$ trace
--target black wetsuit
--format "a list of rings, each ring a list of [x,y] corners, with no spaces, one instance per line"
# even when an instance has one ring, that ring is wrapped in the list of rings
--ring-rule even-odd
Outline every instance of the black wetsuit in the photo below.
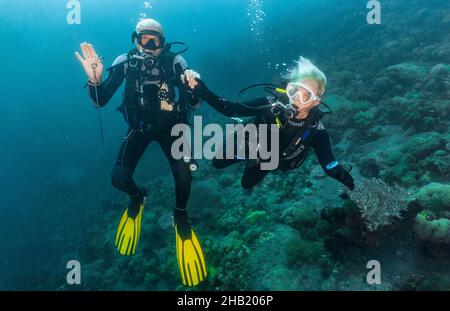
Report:
[[[249,102],[244,103],[245,106],[221,98],[209,90],[201,80],[194,93],[205,101],[216,110],[228,117],[253,117],[250,122],[256,124],[268,124],[268,125],[280,123],[281,127],[279,131],[279,140],[280,160],[278,169],[285,171],[291,170],[299,167],[303,163],[307,156],[309,149],[313,148],[323,169],[328,176],[336,179],[348,187],[353,190],[354,188],[353,178],[336,160],[332,152],[330,141],[328,134],[320,119],[324,114],[316,108],[312,109],[305,120],[289,119],[280,115],[277,123],[276,116],[271,112],[270,104],[276,100],[272,98],[259,98]],[[251,189],[266,177],[265,176],[271,171],[261,169],[260,165],[253,160],[246,159],[246,167],[241,182],[243,187],[247,189]],[[243,160],[241,159],[216,159],[212,161],[216,168],[224,168]],[[225,158],[226,146],[224,150],[218,150],[221,154],[221,158]],[[269,107],[266,109],[257,109],[261,107]],[[236,144],[233,150],[237,150]]]
[[[138,53],[134,50],[128,54],[121,55],[115,61],[107,79],[96,88],[89,85],[89,92],[90,96],[98,106],[102,107],[106,105],[123,82],[126,81],[125,91],[123,95],[122,106],[118,109],[123,113],[129,128],[123,140],[112,175],[112,184],[119,190],[125,192],[131,196],[135,196],[139,190],[134,180],[133,175],[139,161],[150,143],[154,141],[159,143],[170,164],[175,182],[176,190],[176,207],[181,210],[186,208],[191,189],[191,172],[188,164],[183,160],[177,160],[172,157],[171,152],[172,143],[178,138],[171,136],[171,130],[174,125],[180,123],[187,124],[189,109],[199,101],[185,88],[180,76],[187,68],[185,60],[179,55],[175,56],[169,52],[164,52],[155,65],[146,67],[142,62],[129,62],[131,56]]]

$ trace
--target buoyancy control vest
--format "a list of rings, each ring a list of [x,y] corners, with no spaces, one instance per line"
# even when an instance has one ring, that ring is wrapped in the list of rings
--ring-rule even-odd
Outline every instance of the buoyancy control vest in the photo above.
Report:
[[[280,119],[276,122],[280,128],[279,133],[280,151],[280,160],[278,168],[283,171],[287,171],[295,169],[301,166],[306,159],[310,148],[310,138],[312,140],[313,132],[322,126],[320,120],[326,114],[317,108],[313,108],[310,112],[308,118],[302,121],[293,119],[289,119],[282,117],[276,117]],[[257,117],[251,122],[257,124],[273,124],[275,117],[264,116],[265,117]],[[294,131],[295,133],[289,141],[287,147],[280,145],[286,135],[290,135],[289,131]],[[259,166],[262,160],[258,156],[258,160],[249,160],[248,166]]]
[[[312,139],[313,133],[314,131],[320,129],[321,125],[320,119],[326,114],[317,108],[315,108],[310,111],[309,117],[304,121],[296,121],[290,120],[287,122],[298,122],[304,124],[297,124],[294,126],[301,126],[301,129],[296,133],[288,146],[281,151],[280,158],[280,163],[279,167],[282,171],[286,171],[290,170],[295,169],[301,166],[306,159],[310,148],[310,144],[309,140]],[[281,129],[280,136],[283,135],[283,129]]]
[[[161,111],[161,118],[166,115],[170,115],[170,119],[174,122],[187,123],[189,112],[189,108],[186,89],[182,84],[180,76],[183,74],[184,69],[180,63],[175,63],[177,54],[165,49],[158,58],[149,61],[141,56],[136,48],[127,53],[127,60],[123,62],[126,83],[121,106],[117,110],[123,113],[125,120],[130,127],[143,130],[150,129],[154,125],[149,121],[148,114],[157,111]],[[150,95],[143,92],[150,86],[154,88]],[[148,96],[151,96],[151,101],[148,100]]]

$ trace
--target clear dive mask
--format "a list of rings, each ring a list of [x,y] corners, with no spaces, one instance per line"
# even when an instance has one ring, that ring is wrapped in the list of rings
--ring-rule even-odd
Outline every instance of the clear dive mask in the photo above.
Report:
[[[293,101],[299,99],[301,104],[306,105],[308,105],[317,100],[321,101],[321,98],[316,95],[309,87],[304,84],[300,83],[289,83],[286,89],[286,93],[290,100]]]

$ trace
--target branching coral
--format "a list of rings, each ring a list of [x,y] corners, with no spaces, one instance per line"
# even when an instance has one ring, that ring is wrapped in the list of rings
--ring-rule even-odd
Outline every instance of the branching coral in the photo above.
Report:
[[[398,186],[390,186],[380,179],[367,179],[363,178],[356,187],[355,190],[348,193],[350,199],[356,203],[360,211],[368,230],[371,232],[375,231],[381,227],[392,224],[393,220],[402,218],[401,212],[408,208],[408,194],[404,189]]]

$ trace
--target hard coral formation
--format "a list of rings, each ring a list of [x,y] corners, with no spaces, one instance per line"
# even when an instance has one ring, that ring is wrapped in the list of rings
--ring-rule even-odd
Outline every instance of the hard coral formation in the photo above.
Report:
[[[356,187],[355,190],[348,193],[351,200],[355,202],[359,209],[366,225],[368,230],[371,232],[375,231],[381,227],[392,224],[397,219],[401,219],[402,217],[401,213],[408,208],[408,194],[404,189],[398,186],[390,186],[388,185],[380,179],[362,179]]]
[[[416,202],[424,208],[432,211],[435,213],[441,214],[445,211],[450,212],[450,184],[430,183],[422,188],[415,194],[414,198]]]
[[[420,160],[432,155],[436,151],[444,147],[444,142],[438,133],[434,132],[428,133],[421,133],[413,136],[403,149],[403,152],[410,154],[416,159],[414,160]]]
[[[267,213],[264,211],[252,211],[248,213],[246,217],[248,223],[251,224],[255,224],[259,222],[261,222],[265,220],[267,216]]]
[[[437,219],[435,215],[431,212],[427,211],[423,211],[416,216],[416,222],[415,231],[417,234],[419,239],[424,242],[439,243],[446,244],[450,246],[450,219],[445,218],[441,218]]]
[[[437,259],[441,259],[448,258],[450,254],[450,218],[437,218],[431,211],[423,211],[416,215],[416,223],[414,227],[414,230],[420,242],[422,242],[422,246],[431,257]]]
[[[423,248],[434,258],[441,259],[450,256],[450,185],[437,183],[430,183],[418,191],[414,197],[414,203],[421,207],[423,211],[417,214],[414,229],[417,237],[422,243]]]
[[[364,177],[373,178],[381,178],[389,183],[397,183],[407,187],[417,187],[429,183],[433,180],[439,181],[444,180],[450,175],[450,155],[446,148],[447,137],[436,132],[427,132],[413,135],[406,144],[393,144],[384,146],[384,148],[363,154],[354,161],[359,166],[360,172]]]
[[[372,86],[370,100],[379,103],[374,123],[387,122],[390,124],[400,124],[402,128],[411,132],[430,131],[444,132],[448,130],[448,120],[450,112],[450,102],[448,99],[450,95],[450,65],[442,63],[433,66],[422,64],[401,63],[397,65],[391,66],[380,72],[379,76],[375,80]]]
[[[301,238],[294,238],[287,243],[286,248],[286,252],[288,263],[289,265],[302,264],[314,262],[318,262],[321,258],[321,257],[325,252],[320,242],[306,240]]]
[[[295,228],[310,228],[314,226],[317,222],[319,218],[318,212],[312,208],[302,203],[296,203],[291,207],[287,208],[282,214],[282,220],[287,224]]]

